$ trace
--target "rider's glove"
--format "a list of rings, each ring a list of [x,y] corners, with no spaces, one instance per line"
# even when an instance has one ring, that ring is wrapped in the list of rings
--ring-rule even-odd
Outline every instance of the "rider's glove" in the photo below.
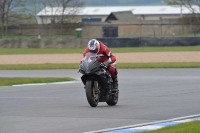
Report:
[[[112,63],[111,61],[110,61],[103,62],[104,65],[107,66]]]
[[[105,63],[101,63],[100,66],[106,68],[107,68],[106,64]]]
[[[107,66],[113,63],[112,60],[112,58],[110,56],[109,59],[105,62],[103,63]]]

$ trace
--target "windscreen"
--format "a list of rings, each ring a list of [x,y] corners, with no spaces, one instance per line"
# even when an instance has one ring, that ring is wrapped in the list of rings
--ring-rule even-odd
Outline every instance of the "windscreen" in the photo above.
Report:
[[[98,58],[98,55],[94,53],[90,53],[92,52],[88,53],[87,53],[83,59],[82,62],[81,66],[81,70],[85,72],[86,73],[90,73],[98,70],[99,69],[100,61],[99,63],[97,56]]]
[[[97,58],[97,54],[93,53],[90,52],[89,54],[88,52],[83,60],[83,62],[88,63],[92,63],[90,62],[96,61]]]

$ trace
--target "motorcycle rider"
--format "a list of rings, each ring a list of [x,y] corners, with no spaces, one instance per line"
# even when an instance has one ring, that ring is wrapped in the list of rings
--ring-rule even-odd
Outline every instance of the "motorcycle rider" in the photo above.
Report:
[[[83,54],[83,57],[85,57],[86,53],[90,52],[95,53],[99,56],[99,61],[103,63],[107,66],[107,68],[110,73],[113,80],[113,91],[118,91],[118,80],[117,75],[118,73],[116,67],[111,63],[114,63],[116,60],[116,58],[111,52],[106,45],[102,43],[102,42],[95,39],[91,39],[88,43],[88,45]]]

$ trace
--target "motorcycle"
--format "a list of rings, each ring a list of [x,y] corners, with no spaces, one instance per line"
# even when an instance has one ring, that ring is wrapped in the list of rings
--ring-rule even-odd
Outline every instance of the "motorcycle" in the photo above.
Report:
[[[106,102],[109,106],[113,106],[117,104],[119,95],[118,91],[112,91],[113,87],[113,81],[111,75],[107,69],[107,65],[103,63],[98,61],[99,57],[97,54],[93,53],[87,53],[85,57],[82,60],[82,62],[79,67],[79,72],[84,75],[82,75],[81,79],[85,87],[83,88],[85,88],[87,100],[91,107],[95,107],[97,106],[99,102]],[[116,63],[114,64],[110,64],[112,65],[116,65]]]

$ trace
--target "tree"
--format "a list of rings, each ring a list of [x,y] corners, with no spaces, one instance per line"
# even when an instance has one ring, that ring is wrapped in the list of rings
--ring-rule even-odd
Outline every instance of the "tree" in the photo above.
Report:
[[[10,13],[9,18],[9,24],[7,24],[11,26],[15,25],[16,27],[16,25],[27,24],[35,24],[35,18],[29,14],[28,14],[24,12],[12,12],[14,13]]]
[[[10,19],[16,16],[13,14],[15,14],[17,10],[17,7],[21,6],[22,2],[22,0],[1,0],[0,3],[0,17],[1,33],[1,37],[2,37],[7,34],[7,29],[9,22]]]
[[[188,9],[191,13],[190,18],[191,16],[194,20],[195,18],[195,21],[199,23],[200,21],[200,0],[165,0],[165,1],[168,5],[175,6],[180,6],[181,8],[181,16],[182,18],[182,13],[183,9],[182,8],[184,7]]]
[[[38,23],[37,17],[37,13],[42,10],[46,7],[47,7],[50,2],[48,1],[50,0],[22,0],[24,1],[23,4],[24,11],[29,15],[33,17],[35,19],[35,23]]]
[[[57,22],[64,23],[69,22],[73,19],[68,19],[74,17],[75,14],[79,11],[80,11],[80,6],[81,8],[84,4],[85,3],[81,1],[83,0],[28,0],[24,0],[24,6],[26,10],[27,13],[30,14],[35,17],[36,22],[37,20],[37,16],[38,12],[42,11],[43,12],[42,15],[47,16],[48,14],[50,18],[51,16],[51,21],[53,22]]]
[[[84,4],[85,3],[80,0],[55,0],[56,3],[55,3],[57,7],[61,7],[58,9],[61,14],[59,19],[60,23],[61,23],[64,24],[62,23],[72,22],[76,22],[77,20],[76,21],[75,16],[81,9],[81,8]]]
[[[63,35],[63,25],[66,23],[73,23],[77,22],[76,15],[82,8],[80,7],[83,7],[84,4],[85,3],[80,0],[55,0],[55,4],[56,4],[58,8],[59,9],[55,11],[59,13],[57,14],[60,14],[59,18],[57,18],[57,20],[60,24],[61,22],[61,32]]]
[[[180,6],[181,8],[181,15],[182,19],[181,20],[185,23],[193,25],[198,25],[200,25],[200,0],[165,0],[165,1],[168,5],[175,6]],[[192,14],[188,15],[183,16],[182,13],[183,7],[187,8],[190,12]],[[200,28],[197,28],[197,26],[196,27],[195,29],[192,30],[200,30]]]

